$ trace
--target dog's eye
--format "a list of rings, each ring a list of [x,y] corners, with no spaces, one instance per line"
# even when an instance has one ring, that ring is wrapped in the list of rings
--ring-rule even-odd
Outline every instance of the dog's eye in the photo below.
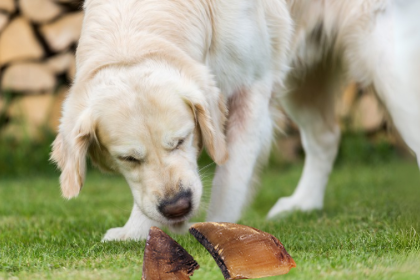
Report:
[[[120,160],[132,163],[136,163],[138,164],[142,162],[142,161],[131,156],[127,156],[125,157],[119,157]]]
[[[175,148],[176,149],[177,149],[184,143],[185,139],[180,139],[182,140],[179,140]]]

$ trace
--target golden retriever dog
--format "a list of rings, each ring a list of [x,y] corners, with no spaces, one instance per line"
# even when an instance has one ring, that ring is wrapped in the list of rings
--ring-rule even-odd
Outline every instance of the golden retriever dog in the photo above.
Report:
[[[290,197],[280,199],[269,213],[270,218],[286,211],[318,209],[322,207],[325,187],[336,153],[339,140],[339,131],[334,118],[334,95],[349,78],[375,88],[407,143],[416,153],[420,154],[420,134],[417,128],[420,120],[419,85],[413,76],[416,70],[411,61],[415,51],[416,37],[402,46],[396,43],[407,31],[416,27],[408,14],[416,1],[355,0],[351,1],[315,0],[263,0],[195,0],[85,0],[85,16],[82,33],[77,51],[77,75],[64,105],[59,133],[53,145],[52,158],[62,171],[60,178],[62,193],[65,198],[78,196],[84,182],[87,155],[101,170],[120,173],[124,176],[132,192],[134,204],[129,220],[123,227],[108,230],[103,241],[145,239],[150,227],[165,225],[176,231],[185,230],[188,221],[199,208],[202,186],[196,160],[203,147],[217,164],[207,221],[237,222],[247,204],[258,167],[268,156],[273,135],[274,100],[280,100],[291,117],[301,128],[306,156],[305,167],[296,192]]]

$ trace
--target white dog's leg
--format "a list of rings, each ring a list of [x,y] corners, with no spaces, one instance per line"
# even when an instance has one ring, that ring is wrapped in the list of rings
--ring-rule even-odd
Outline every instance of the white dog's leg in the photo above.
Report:
[[[297,187],[292,196],[280,198],[274,206],[269,212],[267,218],[272,218],[281,213],[295,210],[308,211],[322,208],[325,190],[328,180],[338,149],[340,137],[340,133],[339,126],[336,124],[334,110],[334,95],[340,83],[335,82],[341,80],[334,75],[330,74],[321,66],[315,69],[312,73],[307,72],[307,77],[305,81],[298,84],[293,92],[284,97],[283,104],[290,117],[296,122],[300,129],[303,147],[305,151],[305,162],[303,172]]]
[[[393,123],[406,143],[416,155],[419,166],[420,168],[420,84],[417,77],[414,77],[414,73],[404,73],[408,76],[411,76],[412,81],[401,82],[399,86],[394,89],[390,88],[385,88],[379,85],[374,87],[377,89],[378,95],[387,109],[391,116]],[[387,80],[388,82],[396,77],[387,76]],[[419,83],[418,88],[414,88],[414,83]]]
[[[309,127],[304,127],[300,126],[304,150],[306,155],[303,173],[296,189],[292,196],[280,198],[268,213],[268,218],[272,218],[277,215],[284,212],[296,210],[307,211],[318,209],[322,210],[325,190],[335,157],[337,153],[340,135],[338,126],[330,127],[318,116],[314,115],[306,120],[309,122],[315,122]]]
[[[418,162],[420,167],[420,81],[419,77],[420,69],[420,18],[418,14],[420,7],[420,1],[393,1],[390,10],[377,16],[375,28],[371,32],[363,35],[349,50],[351,72],[354,77],[360,76],[360,69],[364,69],[362,80],[367,80],[372,83],[378,95],[390,114],[394,124],[409,147],[416,153]],[[360,58],[355,61],[355,57]]]
[[[378,61],[373,61],[372,69],[375,70],[374,66],[382,63],[378,71],[374,71],[374,84],[379,96],[387,108],[395,125],[408,146],[415,152],[419,166],[420,168],[420,81],[419,77],[420,69],[420,19],[419,15],[420,5],[420,1],[394,1],[392,7],[391,16],[386,16],[378,22],[374,38],[368,37],[381,49],[382,57],[378,57]],[[389,32],[389,24],[383,24],[381,21],[391,22],[393,32]],[[390,42],[383,44],[383,37],[390,38]],[[383,57],[387,58],[384,62]]]
[[[159,226],[159,223],[153,221],[144,215],[139,208],[135,202],[130,216],[124,227],[110,228],[106,233],[101,242],[114,241],[139,240],[145,239],[147,238],[150,227],[155,226]]]
[[[266,153],[267,147],[271,144],[272,132],[272,122],[269,110],[269,105],[271,93],[271,87],[270,83],[263,82],[255,84],[252,88],[237,93],[229,102],[229,118],[227,130],[227,139],[229,154],[229,160],[222,166],[218,166],[214,180],[207,221],[230,222],[235,222],[239,220],[243,209],[249,198],[255,171],[262,153]]]

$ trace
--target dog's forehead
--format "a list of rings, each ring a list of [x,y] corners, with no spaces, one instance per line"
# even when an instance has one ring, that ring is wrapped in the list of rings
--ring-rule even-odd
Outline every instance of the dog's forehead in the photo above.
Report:
[[[194,117],[191,108],[179,97],[174,94],[163,96],[156,94],[147,94],[130,100],[122,98],[119,100],[109,101],[108,106],[109,110],[105,110],[98,118],[97,130],[101,140],[111,145],[116,143],[142,141],[140,142],[161,141],[167,141],[172,137],[181,137],[189,127],[194,127]]]

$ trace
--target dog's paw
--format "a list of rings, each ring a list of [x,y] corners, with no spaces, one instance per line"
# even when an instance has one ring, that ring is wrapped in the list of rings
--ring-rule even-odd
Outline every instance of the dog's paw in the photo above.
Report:
[[[102,242],[116,241],[120,241],[125,240],[124,228],[123,227],[120,227],[116,228],[112,228],[108,230],[107,231],[105,235],[102,239]]]
[[[131,240],[136,241],[146,239],[148,234],[148,229],[143,232],[144,231],[135,230],[131,230],[124,227],[119,227],[117,228],[112,228],[108,230],[102,240],[102,242],[117,241],[127,241]]]
[[[293,211],[302,211],[306,212],[314,210],[318,210],[322,209],[323,205],[322,199],[307,198],[303,198],[294,196],[284,197],[279,199],[269,212],[266,219],[271,219],[279,216],[284,215]]]

